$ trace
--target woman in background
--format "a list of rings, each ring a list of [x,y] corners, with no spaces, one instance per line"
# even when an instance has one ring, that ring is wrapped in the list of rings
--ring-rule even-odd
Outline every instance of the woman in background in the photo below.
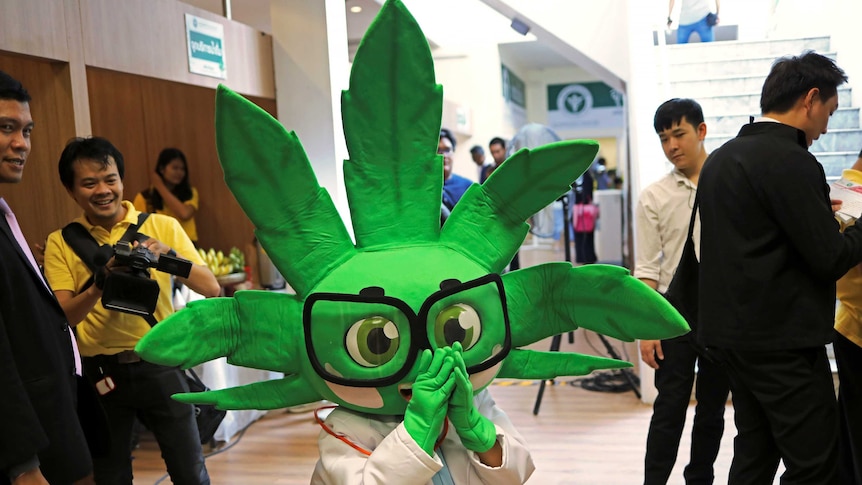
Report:
[[[150,188],[139,193],[135,198],[134,205],[137,210],[152,213],[164,214],[176,218],[192,241],[197,246],[197,234],[194,216],[198,208],[198,194],[196,189],[190,185],[186,158],[181,150],[174,148],[164,148],[159,155],[155,171],[158,176],[150,178],[152,183]]]

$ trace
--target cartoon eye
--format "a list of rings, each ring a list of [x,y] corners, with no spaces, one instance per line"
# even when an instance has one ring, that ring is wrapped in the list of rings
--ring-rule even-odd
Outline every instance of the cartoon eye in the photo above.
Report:
[[[472,348],[479,339],[481,332],[481,320],[475,309],[466,304],[454,304],[443,309],[436,317],[434,330],[435,340],[438,347],[450,346],[455,342],[461,342],[464,350]]]
[[[345,339],[345,346],[351,358],[357,363],[365,367],[376,367],[388,363],[395,355],[399,346],[400,338],[397,326],[391,321],[383,317],[373,316],[355,322],[348,330]]]

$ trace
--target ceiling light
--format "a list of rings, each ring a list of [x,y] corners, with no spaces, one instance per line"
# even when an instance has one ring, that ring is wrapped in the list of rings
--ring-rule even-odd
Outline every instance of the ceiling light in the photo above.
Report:
[[[362,11],[362,7],[357,5],[358,6],[354,6],[350,7],[350,11],[353,13],[359,13]]]

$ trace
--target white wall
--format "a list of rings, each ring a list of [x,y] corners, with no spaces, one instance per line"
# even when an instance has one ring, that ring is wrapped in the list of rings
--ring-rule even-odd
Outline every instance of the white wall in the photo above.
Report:
[[[295,131],[303,146],[320,185],[328,190],[349,231],[351,227],[342,170],[343,161],[348,157],[341,119],[341,92],[349,86],[345,11],[342,0],[271,0],[271,17],[273,21],[273,53],[279,121],[289,130]]]
[[[650,17],[652,11],[647,3],[639,3],[634,1],[628,13],[626,30],[630,31],[628,50],[629,54],[630,69],[633,74],[628,86],[628,125],[630,149],[630,197],[627,201],[628,215],[632,214],[642,188],[658,178],[667,171],[666,160],[656,140],[656,134],[652,124],[655,110],[661,101],[658,91],[658,78],[656,64],[655,49],[652,45],[652,33],[654,25]],[[653,402],[657,394],[654,385],[654,370],[639,361],[639,366],[642,400],[648,403]],[[632,217],[629,223],[634,227],[634,221]]]
[[[598,2],[587,0],[567,0],[563,2],[556,0],[506,0],[506,3],[540,24],[549,31],[602,65],[624,81],[630,77],[630,69],[627,58],[628,33],[624,27],[629,0],[606,0]]]
[[[530,101],[526,98],[527,78],[529,74],[529,70],[520,65],[516,59],[510,54],[508,54],[497,46],[501,64],[505,65],[509,71],[525,83],[525,91],[524,93],[526,108],[517,105],[506,101],[503,97],[502,77],[500,80],[501,89],[495,93],[489,93],[492,97],[496,97],[501,104],[503,113],[500,123],[501,127],[499,133],[494,136],[499,136],[509,140],[526,124],[534,120],[529,117],[528,112],[530,105]],[[498,68],[498,76],[502,76],[501,70]]]
[[[472,136],[458,136],[458,145],[455,154],[454,172],[473,180],[477,180],[477,169],[470,157],[469,149],[474,145],[482,145],[486,152],[486,157],[490,157],[488,150],[488,143],[492,137],[499,136],[508,140],[516,133],[519,127],[502,95],[501,58],[497,43],[489,43],[473,44],[457,50],[438,49],[433,52],[434,57],[436,81],[443,86],[445,100],[469,109],[471,113]],[[525,73],[516,66],[507,63],[507,67],[526,82]]]
[[[852,91],[853,106],[862,106],[862,57],[859,53],[859,41],[858,24],[862,14],[862,0],[833,0],[835,12],[830,16],[832,29],[832,37],[831,46],[833,50],[838,52],[838,65],[849,75],[849,83],[857,88]]]

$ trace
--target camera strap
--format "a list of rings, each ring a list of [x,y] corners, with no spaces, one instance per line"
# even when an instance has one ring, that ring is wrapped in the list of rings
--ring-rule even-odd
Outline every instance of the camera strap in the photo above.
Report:
[[[97,261],[107,261],[113,256],[113,246],[109,244],[100,245],[85,227],[77,222],[71,222],[64,227],[61,232],[64,239],[94,275],[101,270],[105,263],[98,264]],[[138,228],[142,226],[150,214],[142,211],[138,216],[137,223],[129,226],[119,241],[130,242],[135,239],[141,242],[149,237],[138,232]],[[151,314],[143,317],[151,327],[158,323]],[[92,274],[80,291],[84,291],[95,282]]]

